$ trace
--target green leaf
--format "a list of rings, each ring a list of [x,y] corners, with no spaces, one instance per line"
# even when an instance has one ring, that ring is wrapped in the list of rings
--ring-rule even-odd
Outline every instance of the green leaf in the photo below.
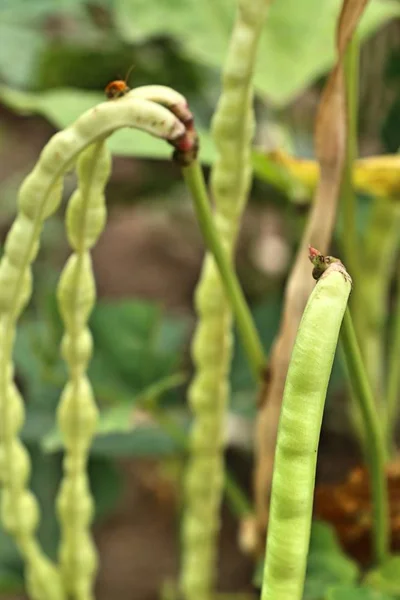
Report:
[[[340,5],[339,0],[302,0],[300,10],[298,0],[281,0],[271,4],[260,43],[259,58],[255,76],[255,83],[259,92],[277,106],[285,106],[308,85],[332,66],[335,57],[334,44],[334,33]],[[200,2],[196,0],[160,0],[156,3],[133,0],[115,0],[116,25],[126,41],[139,43],[152,37],[168,35],[177,41],[186,53],[199,63],[220,69],[223,63],[228,46],[234,15],[234,5],[231,0],[211,0]],[[359,28],[360,37],[364,39],[390,19],[400,15],[400,5],[394,0],[371,0]]]
[[[255,85],[276,105],[282,106],[287,104],[315,79],[328,71],[332,66],[335,59],[334,38],[337,19],[341,3],[336,0],[302,0],[301,11],[297,0],[284,0],[279,2],[272,2],[263,36],[260,43],[259,64],[256,72]],[[358,33],[363,41],[386,22],[400,15],[400,5],[395,0],[372,0],[368,4],[359,26]]]
[[[5,86],[0,86],[0,100],[7,106],[21,115],[40,114],[59,129],[63,129],[71,124],[86,111],[105,100],[104,95],[99,93],[69,89],[59,89],[35,93],[22,92]],[[111,152],[116,155],[131,156],[142,158],[165,159],[171,159],[172,153],[171,148],[164,140],[160,140],[142,131],[127,128],[118,131],[109,138],[108,142]],[[203,162],[209,164],[213,162],[215,155],[215,149],[208,132],[200,129],[200,157]]]
[[[135,398],[142,399],[143,395],[149,394],[149,388],[174,374],[179,368],[188,325],[186,320],[169,317],[164,317],[159,307],[150,303],[127,301],[109,303],[101,302],[97,304],[91,316],[90,323],[94,341],[94,354],[89,371],[96,393],[101,394],[103,389],[113,390],[130,399]],[[178,384],[169,387],[170,390]],[[175,331],[171,333],[173,326]]]
[[[338,0],[302,0],[302,11],[298,10],[298,0],[281,0],[272,3],[260,46],[260,59],[256,70],[255,83],[260,93],[274,103],[282,106],[288,103],[310,83],[330,68],[334,59],[334,28],[339,6]],[[203,2],[192,0],[176,0],[173,4],[167,0],[160,0],[156,3],[149,2],[118,0],[116,4],[116,20],[125,39],[138,43],[161,34],[173,37],[194,60],[205,65],[220,68],[223,63],[228,46],[233,17],[232,0],[218,0]],[[36,93],[26,93],[2,86],[0,90],[0,99],[9,107],[22,114],[40,113],[58,128],[62,129],[69,125],[85,111],[104,99],[102,94],[69,89],[59,89]],[[116,155],[135,156],[145,158],[169,159],[172,151],[166,143],[138,130],[120,130],[110,137],[109,143],[111,151]],[[366,37],[388,20],[400,15],[400,5],[394,0],[371,0],[360,25],[360,37]],[[209,133],[205,130],[200,130],[200,157],[203,163],[211,164],[215,157],[215,149]],[[267,173],[264,165],[264,177],[269,177],[280,187],[286,187],[288,183],[277,170]],[[25,72],[18,76],[18,80],[25,78],[27,71],[32,69],[31,62],[15,60]],[[15,46],[31,59],[39,50],[33,49],[27,53],[24,45],[20,42]],[[10,36],[13,45],[19,36],[6,31],[4,37]],[[9,67],[9,45],[3,44],[8,50],[4,69]],[[294,187],[294,195],[301,192]]]
[[[112,458],[131,457],[142,457],[146,458],[151,457],[170,456],[182,453],[182,444],[174,439],[160,427],[153,425],[139,428],[128,434],[116,434],[98,437],[94,442],[91,451],[91,456],[100,456]]]
[[[391,557],[380,567],[369,572],[365,578],[365,583],[376,590],[399,597],[400,597],[400,555],[396,555]]]
[[[14,542],[9,535],[5,532],[3,527],[0,522],[0,570],[4,569],[8,573],[11,571],[17,573],[22,567],[22,562],[20,554]]]
[[[3,18],[0,11],[0,73],[3,80],[5,79],[14,86],[25,85],[31,83],[37,62],[40,54],[43,50],[45,45],[44,35],[37,31],[31,28],[22,26],[22,24],[8,21]]]
[[[394,600],[394,597],[384,593],[376,591],[364,586],[359,587],[351,585],[338,585],[330,588],[326,593],[324,600]]]
[[[121,474],[117,467],[113,462],[106,458],[100,457],[92,457],[89,462],[89,468],[90,486],[95,502],[95,519],[96,521],[104,517],[113,510],[122,493],[123,483]]]
[[[2,19],[7,20],[19,21],[31,23],[35,21],[35,24],[39,20],[55,14],[57,7],[55,5],[54,0],[36,0],[33,2],[30,0],[2,0],[1,5],[1,11],[0,15]],[[63,15],[70,14],[80,5],[84,5],[85,0],[63,0],[62,5],[62,9]]]
[[[7,567],[0,564],[0,594],[16,594],[23,591],[24,587],[24,583],[22,574],[16,570]]]
[[[29,448],[32,464],[32,468],[31,487],[39,502],[42,515],[46,516],[40,520],[38,535],[40,542],[44,549],[47,555],[53,559],[57,559],[57,550],[59,538],[59,532],[58,523],[55,511],[55,503],[61,477],[61,459],[60,455],[49,456],[44,454],[38,444],[29,444]]]
[[[319,521],[314,521],[312,526],[305,584],[303,596],[304,600],[318,600],[323,597],[329,587],[335,584],[344,583],[352,583],[356,581],[359,575],[359,570],[356,564],[345,555],[341,549],[334,531],[330,525]]]
[[[336,534],[332,526],[322,521],[315,520],[312,524],[310,539],[310,547],[309,554],[315,554],[322,552],[335,553],[340,552],[341,554],[340,548]]]

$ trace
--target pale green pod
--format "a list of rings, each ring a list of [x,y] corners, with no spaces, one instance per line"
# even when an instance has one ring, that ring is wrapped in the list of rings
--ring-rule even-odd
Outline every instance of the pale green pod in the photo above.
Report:
[[[7,415],[10,421],[10,425],[7,429],[0,428],[0,444],[4,444],[5,441],[9,439],[11,444],[22,427],[24,418],[24,405],[22,397],[14,382],[12,380],[13,374],[10,373],[8,380],[12,382],[7,385],[7,398],[3,398],[3,402],[8,402],[9,406],[7,408]]]
[[[57,291],[57,296],[61,315],[68,329],[82,330],[93,308],[95,300],[95,285],[90,254],[86,251],[81,254],[72,254],[68,260],[61,275]]]
[[[30,473],[30,462],[28,454],[17,437],[23,422],[24,410],[22,398],[13,381],[13,367],[11,361],[11,353],[15,334],[14,321],[16,311],[11,307],[9,313],[4,313],[0,318],[1,332],[0,381],[0,413],[1,417],[0,438],[0,480],[2,484],[1,509],[1,517],[5,530],[14,537],[27,562],[27,571],[38,571],[35,578],[36,590],[30,589],[29,577],[27,577],[27,584],[31,597],[40,600],[64,600],[62,593],[58,594],[57,589],[60,590],[60,584],[55,582],[50,595],[46,591],[48,587],[48,581],[41,578],[39,568],[42,560],[47,560],[37,548],[33,556],[28,550],[34,546],[34,537],[39,521],[39,509],[37,501],[31,492],[26,489]],[[27,294],[21,285],[17,287],[17,294]],[[23,277],[19,282],[24,283]]]
[[[82,365],[87,365],[91,357],[93,348],[93,339],[89,329],[85,328],[79,334],[76,338],[72,338],[68,333],[65,333],[62,339],[61,346],[61,354],[64,360],[68,363],[73,362],[75,357],[78,363]]]
[[[73,589],[73,596],[80,600],[87,598],[93,598],[92,582],[96,573],[98,562],[96,548],[90,535],[82,531],[77,534],[72,531],[67,532],[60,546],[60,561],[64,568],[63,574],[65,582],[71,581],[70,585]],[[76,545],[80,549],[78,559],[75,550]]]
[[[20,314],[28,301],[31,294],[32,286],[32,280],[30,268],[26,267],[22,270],[16,266],[6,253],[0,264],[0,312],[11,312],[17,316]],[[14,294],[17,287],[18,295]]]
[[[75,446],[77,438],[86,450],[96,429],[98,417],[98,412],[90,383],[87,378],[83,376],[79,376],[73,381],[68,382],[63,391],[58,408],[58,418],[64,442],[67,450]],[[82,436],[82,441],[79,440]]]
[[[79,237],[79,229],[84,219],[87,219],[85,226],[87,230],[84,243],[84,249],[90,249],[97,241],[106,224],[107,213],[105,203],[105,199],[97,196],[98,204],[88,207],[87,210],[83,208],[80,196],[80,190],[77,190],[70,200],[67,212],[67,227],[69,243],[76,248]]]
[[[148,85],[135,88],[128,92],[127,96],[133,98],[139,98],[149,100],[168,107],[180,104],[186,104],[187,102],[186,98],[173,89],[166,86],[158,85]]]
[[[27,564],[26,577],[26,584],[30,594],[30,600],[63,600],[65,596],[59,575],[56,568],[47,557],[43,556],[38,546],[34,543],[29,543],[26,552],[29,559]]]
[[[275,458],[265,563],[262,590],[262,600],[302,600],[303,590],[311,525],[317,455],[325,399],[341,325],[351,289],[351,281],[343,266],[333,263],[317,283],[307,303],[298,331],[287,375],[279,427]]]
[[[18,216],[6,239],[4,254],[0,262],[0,456],[0,478],[3,482],[2,511],[7,529],[13,533],[26,563],[27,574],[26,581],[30,596],[36,600],[65,600],[56,569],[50,565],[35,540],[35,530],[38,519],[38,508],[34,497],[19,484],[23,481],[27,483],[26,465],[19,462],[14,470],[4,471],[5,465],[12,464],[14,442],[20,430],[24,416],[23,403],[14,388],[12,355],[16,323],[31,294],[31,264],[37,254],[44,220],[54,213],[61,201],[64,175],[74,164],[78,155],[87,147],[123,127],[135,127],[156,136],[173,142],[185,133],[185,126],[167,109],[147,100],[131,98],[101,104],[90,109],[69,127],[53,136],[42,152],[36,165],[21,186],[18,196]],[[70,208],[70,232],[73,245],[80,239],[80,249],[90,249],[105,222],[103,186],[98,184],[108,177],[110,158],[100,149],[103,158],[102,171],[96,173],[88,185],[91,190],[97,189],[93,204],[89,202],[88,218],[83,221],[80,207]],[[86,341],[90,334],[84,331],[82,313],[71,306],[66,298],[66,320],[75,311],[71,321],[71,336],[76,342],[65,341],[65,354],[74,370],[84,372],[91,350],[91,342]],[[86,311],[90,310],[90,286],[86,277],[79,296],[74,299],[74,306],[86,306]],[[86,448],[91,441],[74,441],[76,447]],[[80,257],[86,273],[87,257]],[[78,233],[79,223],[85,231],[80,238]],[[77,587],[81,589],[87,585],[77,582]],[[81,277],[81,270],[77,269],[77,279]],[[84,162],[80,162],[80,169],[85,169]]]
[[[194,424],[191,435],[191,447],[192,451],[206,452],[211,449],[218,450],[222,450],[224,443],[224,437],[218,422],[211,415],[200,422]]]
[[[202,502],[201,495],[203,484],[202,476],[207,477],[211,487],[212,487],[211,482],[217,483],[212,490],[211,488],[208,498],[211,503],[216,497],[219,501],[219,496],[218,485],[223,483],[224,475],[219,471],[222,463],[222,458],[213,462],[212,466],[209,465],[206,458],[201,458],[196,460],[196,469],[191,469],[187,476],[186,483],[188,491],[196,495],[196,501],[198,504],[200,510],[204,510],[207,514],[208,510],[207,505]],[[186,531],[191,531],[201,529],[207,536],[207,530],[201,520],[189,520],[184,524],[187,528]],[[218,519],[217,515],[212,514],[210,517],[211,521]]]
[[[19,487],[12,488],[6,486],[2,493],[2,499],[1,514],[5,529],[9,533],[17,539],[21,538],[25,538],[31,535],[37,527],[39,520],[39,509],[37,501],[30,491]]]
[[[75,516],[80,525],[85,526],[91,521],[94,513],[94,504],[89,492],[89,485],[86,477],[81,474],[74,478],[66,479],[62,482],[59,498],[57,504],[58,512],[66,519],[71,508],[69,498],[77,493],[81,496],[81,501],[78,507],[76,507]],[[69,468],[66,468],[67,471],[73,471],[82,468],[79,464],[76,465],[72,459],[69,463]]]
[[[64,477],[57,500],[57,507],[61,528],[61,538],[59,554],[65,588],[76,600],[88,600],[93,597],[94,576],[97,568],[97,553],[89,531],[94,512],[87,474],[87,464],[89,448],[98,423],[98,412],[91,385],[87,377],[86,372],[92,349],[92,341],[87,322],[95,302],[95,285],[89,248],[96,242],[105,224],[105,203],[104,190],[110,171],[110,156],[105,144],[101,142],[88,148],[81,156],[78,163],[78,188],[72,196],[67,211],[67,229],[70,242],[74,252],[68,261],[60,278],[57,294],[60,311],[66,328],[61,349],[68,366],[69,379],[63,391],[58,409],[58,422],[66,450],[64,460]]]
[[[6,456],[4,444],[0,445],[0,480],[6,487],[13,483],[14,486],[20,486],[22,489],[27,484],[30,473],[30,462],[28,452],[18,439],[14,438],[10,443],[10,447]],[[11,459],[11,464],[7,461]],[[13,470],[16,474],[12,473]]]
[[[110,178],[112,161],[111,154],[105,147],[103,143],[99,143],[92,146],[84,153],[80,157],[77,166],[77,174],[81,184],[80,187],[85,198],[85,203],[89,208],[92,204],[99,205],[103,202],[102,198],[105,186]]]
[[[93,170],[93,158],[91,153],[84,153],[78,165],[78,175],[81,181],[85,181],[85,188],[76,190],[69,203],[67,213],[67,232],[70,243],[73,248],[78,249],[78,244],[81,243],[85,245],[80,249],[90,249],[97,241],[99,236],[104,228],[106,220],[106,213],[105,198],[103,193],[104,187],[109,177],[111,169],[111,155],[102,151],[97,158],[96,163],[96,168]],[[85,202],[82,203],[81,194],[87,196]],[[82,228],[85,228],[85,236],[80,235]],[[96,146],[96,148],[101,148],[101,146]]]
[[[223,436],[229,389],[229,374],[232,350],[232,315],[214,259],[207,254],[195,298],[198,322],[192,345],[192,355],[195,368],[195,375],[189,390],[188,401],[195,417],[190,439],[190,456],[185,479],[186,509],[184,516],[182,540],[182,563],[180,587],[185,600],[210,600],[214,588],[219,513],[223,490]],[[252,79],[258,43],[269,0],[239,0],[236,20],[223,74],[223,90],[213,122],[212,128],[218,156],[211,174],[211,190],[215,205],[215,226],[223,249],[232,257],[242,214],[249,193],[252,177],[251,146],[254,128]]]
[[[22,213],[17,216],[7,236],[5,247],[5,252],[9,258],[16,267],[20,267],[24,265],[27,260],[31,264],[35,259],[37,255],[39,247],[39,242],[35,239],[28,250],[28,255],[24,243],[26,238],[35,238],[35,231],[34,232],[35,225],[33,221],[23,213]]]
[[[25,179],[20,188],[18,198],[18,205],[21,212],[33,225],[26,231],[27,239],[32,240],[31,244],[37,244],[40,231],[43,221],[53,214],[57,209],[61,203],[63,187],[62,170],[60,173],[60,163],[54,155],[48,157],[44,155],[47,160],[43,161],[43,152],[39,161],[32,171]],[[65,170],[67,165],[63,165]]]
[[[217,387],[219,380],[217,372],[211,373],[207,372],[205,373],[199,373],[197,377],[198,384],[195,388],[191,390],[191,406],[194,411],[202,410],[207,411],[212,411],[214,404],[214,399],[207,394],[205,390]]]

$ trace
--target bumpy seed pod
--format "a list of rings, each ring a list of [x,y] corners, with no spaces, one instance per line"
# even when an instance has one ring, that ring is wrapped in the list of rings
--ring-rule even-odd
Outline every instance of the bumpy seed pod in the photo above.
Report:
[[[262,591],[262,600],[298,600],[302,599],[311,524],[317,454],[324,404],[340,329],[351,289],[351,280],[341,263],[330,261],[316,285],[307,303],[298,331],[287,376],[279,427],[275,458],[266,554]]]
[[[157,137],[173,142],[185,134],[185,126],[167,108],[140,98],[123,98],[117,102],[100,104],[86,112],[72,125],[52,138],[43,151],[35,167],[22,184],[18,199],[18,215],[7,237],[3,256],[0,262],[0,483],[2,487],[1,516],[5,528],[15,539],[26,563],[26,582],[29,595],[35,600],[64,600],[65,596],[57,570],[43,554],[36,540],[35,536],[39,515],[37,501],[27,488],[30,472],[30,460],[18,437],[24,418],[23,400],[13,382],[14,367],[12,357],[16,323],[31,294],[31,264],[38,252],[40,235],[44,221],[56,211],[61,199],[63,175],[73,164],[77,156],[89,145],[123,127],[133,127],[141,129]],[[71,364],[83,364],[85,356],[89,357],[91,340],[84,331],[78,341],[73,343],[64,339],[64,354],[69,356]],[[101,230],[101,222],[104,217],[100,206],[90,203],[89,220],[85,225],[84,249],[88,249]],[[70,221],[81,225],[72,225],[71,243],[75,244],[74,235],[81,239],[77,231],[82,224],[80,203],[76,201],[76,207],[70,209]],[[77,261],[71,261],[68,272],[79,273],[89,272],[90,259],[83,254]],[[90,394],[83,374],[80,383],[84,394]],[[71,462],[79,463],[79,459],[72,455]],[[75,320],[72,326],[75,332]]]
[[[59,173],[49,172],[48,165],[42,163],[37,165],[20,190],[18,201],[19,205],[19,213],[7,237],[4,254],[0,263],[0,482],[2,486],[1,515],[5,530],[14,537],[26,563],[27,587],[31,597],[37,600],[63,600],[64,596],[59,576],[56,569],[41,551],[36,541],[35,535],[39,518],[39,507],[36,499],[27,488],[31,469],[29,455],[18,438],[24,419],[24,407],[23,400],[13,381],[14,368],[12,358],[16,321],[30,298],[31,292],[31,264],[37,255],[40,234],[44,220],[57,209],[61,199],[62,183]]]
[[[139,98],[152,101],[167,107],[168,108],[178,105],[187,105],[187,101],[185,97],[175,90],[166,86],[158,85],[148,85],[142,86],[133,89],[126,95],[130,98]]]
[[[65,328],[65,332],[62,342],[62,354],[68,366],[69,378],[62,395],[58,410],[58,420],[65,447],[64,468],[65,474],[61,486],[57,503],[61,529],[60,562],[66,590],[77,600],[86,600],[92,597],[93,580],[97,565],[96,550],[90,534],[90,525],[93,514],[93,503],[90,492],[87,471],[88,452],[96,428],[98,413],[91,386],[86,373],[92,350],[92,339],[86,323],[95,302],[95,284],[89,251],[96,242],[105,225],[106,215],[104,188],[110,173],[110,154],[103,142],[98,142],[82,153],[78,165],[78,188],[72,196],[68,206],[67,217],[68,238],[74,252],[69,259],[60,278],[58,289],[58,301]]]
[[[191,452],[185,481],[186,505],[183,526],[182,572],[180,586],[185,600],[209,600],[214,583],[217,541],[224,472],[223,455],[223,433],[226,407],[229,389],[228,378],[231,359],[231,313],[216,266],[209,254],[205,260],[195,298],[198,321],[192,347],[192,355],[196,370],[189,392],[189,402],[194,415],[194,421],[191,433]],[[253,96],[251,82],[259,36],[269,0],[240,0],[223,79],[223,91],[213,123],[213,133],[219,156],[212,173],[211,185],[216,208],[215,223],[225,250],[232,256],[242,213],[251,183],[251,166],[250,147],[254,129],[252,104]]]

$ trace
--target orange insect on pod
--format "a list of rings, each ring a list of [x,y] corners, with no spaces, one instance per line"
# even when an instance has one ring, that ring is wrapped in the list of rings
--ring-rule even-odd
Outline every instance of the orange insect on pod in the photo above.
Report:
[[[116,80],[111,82],[106,86],[105,91],[107,98],[112,99],[120,98],[126,94],[130,91],[130,89],[127,84],[125,80]]]
[[[132,64],[128,71],[124,80],[115,80],[111,82],[106,86],[105,91],[107,98],[112,99],[116,99],[122,97],[127,94],[131,90],[127,84],[128,78],[134,67]]]

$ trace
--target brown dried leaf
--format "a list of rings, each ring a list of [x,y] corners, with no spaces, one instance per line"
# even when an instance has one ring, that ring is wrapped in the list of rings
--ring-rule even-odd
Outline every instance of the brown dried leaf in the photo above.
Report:
[[[371,561],[372,547],[371,543],[373,522],[370,488],[370,477],[366,469],[362,467],[358,467],[350,472],[345,482],[332,485],[318,485],[315,492],[314,516],[332,524],[344,549],[361,563],[367,564]],[[400,547],[400,462],[398,457],[394,462],[388,465],[386,469],[388,488],[389,510],[389,520],[391,535],[391,551],[398,551]]]
[[[324,255],[328,251],[335,222],[338,199],[345,157],[345,143],[347,127],[346,104],[343,65],[345,51],[367,3],[367,0],[344,0],[339,20],[336,39],[338,59],[323,92],[316,121],[315,140],[316,155],[320,166],[320,177],[308,222],[286,289],[283,316],[279,333],[272,350],[267,380],[260,394],[260,408],[257,421],[256,448],[255,493],[257,517],[262,537],[268,520],[268,505],[272,479],[273,464],[279,418],[286,376],[290,358],[299,323],[309,295],[314,284],[308,259],[307,249],[310,244],[318,248]]]

